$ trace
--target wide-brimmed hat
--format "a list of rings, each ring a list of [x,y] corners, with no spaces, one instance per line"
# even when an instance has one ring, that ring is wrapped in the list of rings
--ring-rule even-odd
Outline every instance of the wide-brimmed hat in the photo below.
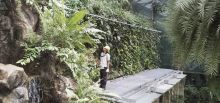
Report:
[[[105,46],[104,48],[109,51],[110,51],[110,47],[109,46]]]

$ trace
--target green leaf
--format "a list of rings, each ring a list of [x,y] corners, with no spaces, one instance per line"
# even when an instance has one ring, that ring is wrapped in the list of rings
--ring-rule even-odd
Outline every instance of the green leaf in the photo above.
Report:
[[[82,21],[80,20],[84,20],[83,19],[87,13],[87,10],[82,10],[80,11],[75,13],[73,17],[71,17],[68,21],[68,25],[69,29],[71,29]]]

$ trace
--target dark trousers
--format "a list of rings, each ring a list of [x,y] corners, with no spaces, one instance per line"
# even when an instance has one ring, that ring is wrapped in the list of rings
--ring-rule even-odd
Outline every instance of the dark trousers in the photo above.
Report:
[[[104,88],[106,88],[107,78],[108,73],[106,72],[107,68],[106,66],[104,69],[100,69],[100,80],[101,78],[100,84],[100,88],[106,89]]]

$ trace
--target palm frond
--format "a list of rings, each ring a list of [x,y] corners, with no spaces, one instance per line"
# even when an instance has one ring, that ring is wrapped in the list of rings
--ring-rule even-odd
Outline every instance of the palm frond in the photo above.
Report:
[[[219,45],[220,37],[219,39],[220,23],[219,19],[220,17],[220,1],[218,0],[176,0],[178,1],[172,0],[168,0],[171,1],[175,1],[175,5],[171,7],[170,11],[170,15],[168,16],[168,20],[167,24],[169,28],[168,29],[167,31],[170,36],[171,40],[172,40],[175,52],[174,51],[175,61],[176,65],[183,66],[178,68],[180,68],[184,67],[184,65],[190,64],[190,62],[196,61],[200,64],[205,66],[206,70],[206,73],[210,75],[215,75],[220,71],[218,71],[220,60],[219,62],[220,57],[219,53],[220,53]]]

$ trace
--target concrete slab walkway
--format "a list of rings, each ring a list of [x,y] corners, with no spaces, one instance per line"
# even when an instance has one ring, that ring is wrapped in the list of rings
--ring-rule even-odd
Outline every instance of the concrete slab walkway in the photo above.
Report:
[[[159,68],[157,69],[147,70],[136,74],[124,77],[118,78],[114,80],[108,81],[106,91],[107,92],[116,94],[118,96],[115,98],[115,101],[122,103],[152,103],[164,93],[170,89],[177,83],[181,81],[181,79],[185,78],[186,75],[185,75],[181,73],[183,72],[169,69],[163,69]],[[114,97],[109,97],[112,98]]]

